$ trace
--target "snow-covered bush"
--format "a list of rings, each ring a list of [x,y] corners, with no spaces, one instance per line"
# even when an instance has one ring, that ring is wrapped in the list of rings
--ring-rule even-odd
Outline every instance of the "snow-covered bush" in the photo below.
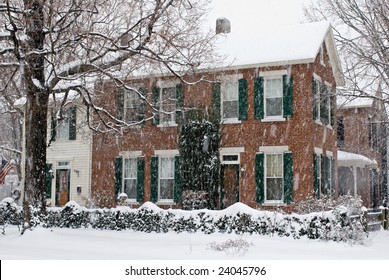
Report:
[[[4,198],[0,203],[0,226],[3,226],[8,224],[13,225],[21,225],[21,224],[23,220],[21,211],[21,207],[20,207],[16,204],[12,198]]]

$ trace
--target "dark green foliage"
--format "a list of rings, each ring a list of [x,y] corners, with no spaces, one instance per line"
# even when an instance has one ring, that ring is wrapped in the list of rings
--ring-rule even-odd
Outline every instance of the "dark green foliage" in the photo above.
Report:
[[[217,192],[220,184],[220,162],[219,158],[220,126],[218,121],[205,115],[201,111],[193,110],[187,113],[185,121],[181,128],[179,148],[181,161],[181,185],[183,191],[204,192],[208,194],[207,198],[208,204],[199,203],[183,200],[183,209],[198,209],[206,207],[211,209],[215,208]]]

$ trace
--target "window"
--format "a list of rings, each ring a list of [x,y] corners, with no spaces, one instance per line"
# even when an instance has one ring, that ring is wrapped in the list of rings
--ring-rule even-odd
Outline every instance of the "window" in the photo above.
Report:
[[[293,77],[287,74],[287,71],[281,70],[283,71],[271,71],[263,73],[264,76],[257,77],[254,81],[254,115],[255,119],[267,121],[284,121],[287,119],[292,118],[293,114]]]
[[[331,195],[331,191],[334,191],[335,167],[335,163],[332,156],[325,156],[321,154],[316,154],[315,152],[314,157],[314,186],[315,198],[319,198]]]
[[[262,147],[265,153],[260,153],[256,154],[255,180],[256,180],[256,203],[274,204],[291,203],[293,200],[293,158],[291,153],[281,147]],[[280,151],[284,149],[284,152]],[[274,152],[271,151],[273,148]]]
[[[266,176],[265,185],[266,183],[265,190],[265,201],[283,201],[283,158],[282,154],[267,154],[265,158],[266,164],[266,173],[265,171]]]
[[[321,81],[319,77],[313,76],[313,82],[312,86],[313,90],[314,106],[314,119],[320,124],[329,125],[332,127],[334,126],[335,116],[335,108],[336,104],[335,95],[331,93],[331,86],[328,84]]]
[[[238,119],[239,99],[239,97],[238,92],[239,94],[238,85],[238,80],[236,79],[230,78],[232,79],[224,80],[221,82],[222,104],[222,118],[223,120],[232,119]]]
[[[176,87],[170,87],[166,88],[162,88],[161,91],[160,104],[159,108],[161,113],[160,117],[160,121],[161,123],[170,124],[174,124],[175,122],[176,100],[177,102],[176,95]]]
[[[374,123],[371,119],[368,127],[369,129],[369,135],[368,133],[369,139],[369,141],[370,149],[375,150],[377,150],[378,149],[380,144],[379,142],[380,136],[380,132],[379,123],[375,122]]]
[[[75,140],[76,138],[76,107],[71,107],[71,108],[64,110],[62,114],[62,119],[55,119],[53,115],[52,122],[51,141],[60,140]]]
[[[282,85],[283,83],[281,78],[266,78],[265,81],[265,117],[282,117],[283,115],[283,87]]]
[[[135,158],[128,158],[124,159],[124,170],[123,187],[122,192],[126,193],[128,198],[131,200],[136,200],[137,196],[137,159]]]
[[[173,200],[174,193],[174,162],[175,158],[173,157],[160,157],[159,184],[158,200]]]
[[[143,102],[140,97],[138,93],[134,90],[129,90],[125,92],[124,97],[124,119],[125,121],[130,123],[132,122],[136,122],[142,119],[143,115],[142,116],[143,107]]]

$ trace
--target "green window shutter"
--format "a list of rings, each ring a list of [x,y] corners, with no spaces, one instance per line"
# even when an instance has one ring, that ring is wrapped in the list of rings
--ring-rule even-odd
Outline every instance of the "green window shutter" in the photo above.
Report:
[[[285,118],[289,118],[293,116],[293,76],[283,75],[283,114]]]
[[[331,158],[329,157],[325,157],[326,163],[326,191],[327,195],[330,195],[331,187],[331,174],[332,176],[331,170],[332,172],[331,163]]]
[[[156,108],[154,109],[159,111],[160,92],[160,88],[158,87],[154,87],[152,91],[152,96],[153,106]],[[154,112],[154,116],[152,122],[154,125],[158,125],[160,122],[160,117],[159,112]]]
[[[122,120],[124,120],[124,91],[121,89],[116,92],[116,109],[117,119]]]
[[[139,100],[140,103],[138,109],[138,121],[140,121],[140,122],[145,120],[146,110],[145,102],[141,97]],[[138,89],[139,93],[145,98],[146,98],[146,89],[143,87],[142,87]]]
[[[144,157],[139,157],[137,160],[137,202],[142,203],[144,200],[144,188],[145,170],[145,161]]]
[[[118,157],[116,158],[115,159],[115,200],[117,199],[122,190],[122,183],[123,173],[122,175],[123,169],[123,161],[122,157]]]
[[[320,182],[318,176],[319,176],[320,160],[320,155],[316,154],[314,154],[313,161],[314,180],[314,194],[315,198],[319,199],[320,197]]]
[[[331,127],[334,127],[335,123],[335,114],[336,100],[335,95],[332,95],[330,98],[330,123]]]
[[[320,119],[323,124],[329,124],[328,119],[328,99],[327,90],[327,86],[323,83],[320,88]]]
[[[69,140],[76,140],[77,128],[77,108],[75,107],[71,107],[69,111],[70,115],[69,124]]]
[[[255,176],[256,186],[256,202],[259,203],[263,203],[264,201],[264,154],[259,152],[256,156]]]
[[[181,166],[180,158],[179,156],[175,156],[174,173],[174,202],[179,203],[181,202],[182,192],[182,186],[181,175],[180,164]]]
[[[51,119],[51,139],[49,140],[53,141],[57,140],[56,139],[57,130],[56,132],[57,123],[56,119],[53,113],[52,112]]]
[[[246,79],[239,79],[238,84],[239,82],[239,120],[247,120],[248,116],[248,104],[247,87],[248,87]]]
[[[212,84],[212,109],[214,117],[219,120],[221,119],[221,86],[220,82],[216,82]]]
[[[321,186],[320,191],[325,194],[326,188],[325,188],[327,180],[326,163],[326,157],[322,155],[321,156]]]
[[[49,171],[51,170],[52,172],[52,164],[46,164],[45,173],[45,180],[46,188],[45,190],[46,194],[46,198],[49,199],[51,198],[52,184],[52,177],[51,179],[52,174]]]
[[[287,152],[283,154],[284,164],[284,202],[288,204],[289,204],[293,202],[293,159],[292,154],[291,152]]]
[[[263,77],[259,77],[254,80],[254,108],[255,110],[254,115],[255,119],[259,120],[264,118],[264,79]]]
[[[176,108],[176,122],[179,124],[181,124],[183,120],[184,99],[184,88],[183,84],[177,84],[176,87],[176,97],[177,101]]]
[[[159,160],[157,156],[153,156],[151,159],[151,201],[155,203],[156,202],[158,201],[158,196],[159,174]]]
[[[335,160],[333,159],[331,159],[331,194],[334,195],[335,193]]]
[[[312,78],[312,84],[313,102],[313,119],[316,120],[318,119],[318,110],[316,103],[317,105],[317,100],[319,97],[317,95],[317,81],[313,76]]]

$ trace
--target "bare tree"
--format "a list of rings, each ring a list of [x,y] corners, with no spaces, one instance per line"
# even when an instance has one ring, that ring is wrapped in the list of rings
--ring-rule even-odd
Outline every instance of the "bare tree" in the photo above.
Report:
[[[136,75],[163,72],[169,72],[183,80],[184,75],[206,65],[213,60],[213,32],[204,33],[201,21],[207,10],[207,0],[72,0],[59,1],[49,0],[0,0],[0,67],[8,74],[1,77],[3,85],[15,85],[25,99],[25,178],[23,207],[25,211],[25,228],[29,227],[30,204],[45,209],[45,171],[47,139],[47,121],[49,104],[52,98],[54,105],[59,92],[63,95],[57,109],[59,117],[71,89],[77,91],[95,116],[99,116],[108,129],[117,129],[128,124],[116,119],[103,108],[94,105],[94,97],[90,85],[97,79],[111,79],[119,86],[127,87],[124,79]],[[137,91],[143,101],[147,101],[146,96],[141,92]]]
[[[383,99],[388,103],[389,75],[389,2],[385,0],[318,0],[305,10],[307,18],[313,21],[322,20],[327,20],[332,22],[334,29],[334,35],[338,45],[343,62],[343,71],[347,86],[345,90],[352,95],[359,96],[367,96],[372,97],[376,91],[380,91],[384,94]]]

